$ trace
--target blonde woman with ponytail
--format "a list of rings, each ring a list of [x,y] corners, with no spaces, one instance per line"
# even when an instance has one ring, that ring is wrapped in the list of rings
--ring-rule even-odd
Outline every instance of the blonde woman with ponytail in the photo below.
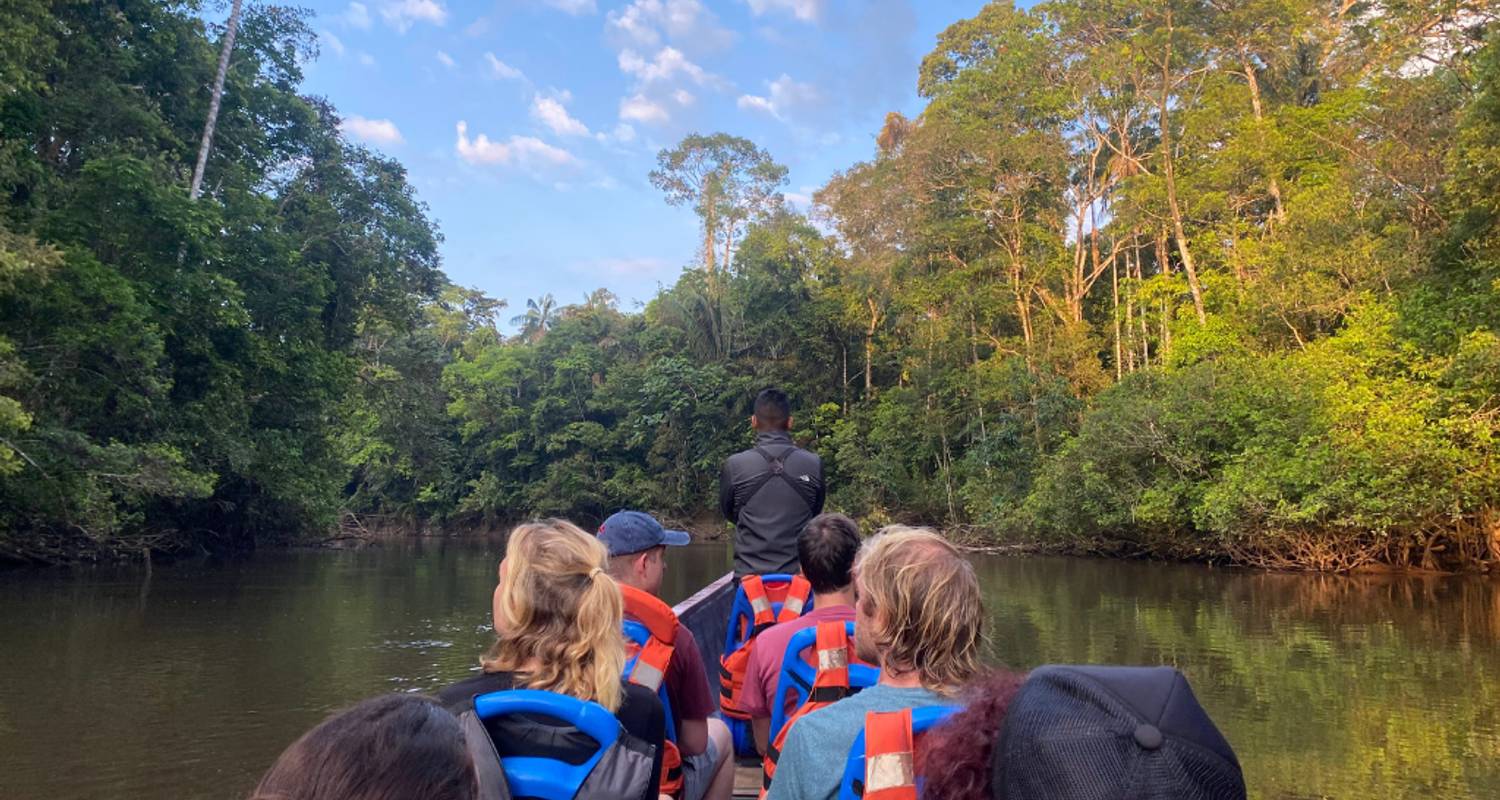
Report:
[[[522,524],[510,533],[493,597],[493,617],[497,640],[480,662],[483,673],[441,690],[437,698],[456,715],[467,709],[477,695],[517,688],[544,690],[598,703],[616,714],[628,734],[655,746],[657,763],[652,775],[659,776],[665,726],[663,709],[655,692],[622,681],[625,653],[622,631],[623,602],[618,586],[608,574],[608,551],[598,539],[565,520],[552,519]],[[541,756],[581,762],[593,752],[594,744],[582,734],[558,728],[547,719],[522,716],[488,721],[486,725],[501,756]],[[655,779],[643,798],[658,798]]]

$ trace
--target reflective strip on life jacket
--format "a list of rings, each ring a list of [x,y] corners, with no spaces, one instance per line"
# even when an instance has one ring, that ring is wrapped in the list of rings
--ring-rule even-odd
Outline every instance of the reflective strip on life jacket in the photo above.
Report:
[[[811,594],[811,585],[802,575],[796,575],[788,587],[786,595],[780,612],[777,617],[777,622],[784,622],[801,617]]]
[[[867,712],[865,726],[865,769],[863,797],[867,800],[917,800],[911,709],[892,712]]]
[[[625,614],[645,625],[650,635],[648,640],[641,648],[628,680],[656,692],[660,688],[674,651],[678,620],[671,608],[658,598],[644,591],[621,584]]]
[[[815,645],[817,669],[812,687],[807,699],[784,723],[775,741],[768,749],[763,764],[763,778],[760,796],[763,800],[773,780],[782,747],[793,724],[803,716],[845,698],[850,694],[849,675],[849,644],[844,621],[825,621],[817,624]]]
[[[752,624],[754,628],[758,628],[774,624],[775,618],[770,600],[767,595],[765,586],[760,577],[755,575],[749,575],[741,578],[741,586],[751,607],[754,616]]]

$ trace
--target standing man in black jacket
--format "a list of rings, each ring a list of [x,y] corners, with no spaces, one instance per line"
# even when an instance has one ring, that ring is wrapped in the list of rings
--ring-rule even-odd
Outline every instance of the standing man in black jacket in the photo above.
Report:
[[[720,508],[727,519],[735,524],[734,553],[736,575],[796,572],[798,568],[797,539],[806,522],[823,511],[825,496],[823,467],[820,457],[793,444],[790,434],[792,420],[788,395],[774,387],[759,392],[750,421],[757,434],[753,448],[730,456],[723,465],[720,481]]]

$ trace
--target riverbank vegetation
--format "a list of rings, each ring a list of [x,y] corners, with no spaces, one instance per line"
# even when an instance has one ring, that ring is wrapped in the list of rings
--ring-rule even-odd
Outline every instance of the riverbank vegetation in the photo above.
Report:
[[[401,526],[461,528],[531,514],[601,515],[626,504],[686,518],[711,509],[720,459],[746,444],[749,397],[770,382],[793,393],[798,436],[828,461],[831,505],[870,521],[922,521],[996,540],[1294,568],[1473,567],[1500,562],[1500,61],[1493,4],[1466,0],[1421,4],[1248,0],[1060,0],[1023,11],[998,2],[945,30],[914,78],[927,106],[919,117],[888,116],[869,159],[832,177],[804,216],[781,201],[786,170],[755,144],[726,134],[691,136],[661,155],[650,182],[702,219],[701,257],[638,313],[621,312],[611,294],[506,302],[445,283],[436,258],[438,237],[399,165],[343,141],[334,109],[296,88],[314,40],[301,13],[260,5],[246,9],[201,201],[186,192],[207,108],[218,36],[182,5],[120,0],[110,7],[20,4],[0,43],[0,187],[0,558],[43,561],[191,547],[231,547],[327,529],[342,519]]]

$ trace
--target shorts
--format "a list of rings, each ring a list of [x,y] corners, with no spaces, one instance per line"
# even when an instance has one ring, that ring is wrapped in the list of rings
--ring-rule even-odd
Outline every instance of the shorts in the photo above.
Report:
[[[683,781],[682,800],[702,800],[714,776],[714,768],[718,758],[717,745],[710,736],[705,751],[695,756],[684,756],[682,760]]]

